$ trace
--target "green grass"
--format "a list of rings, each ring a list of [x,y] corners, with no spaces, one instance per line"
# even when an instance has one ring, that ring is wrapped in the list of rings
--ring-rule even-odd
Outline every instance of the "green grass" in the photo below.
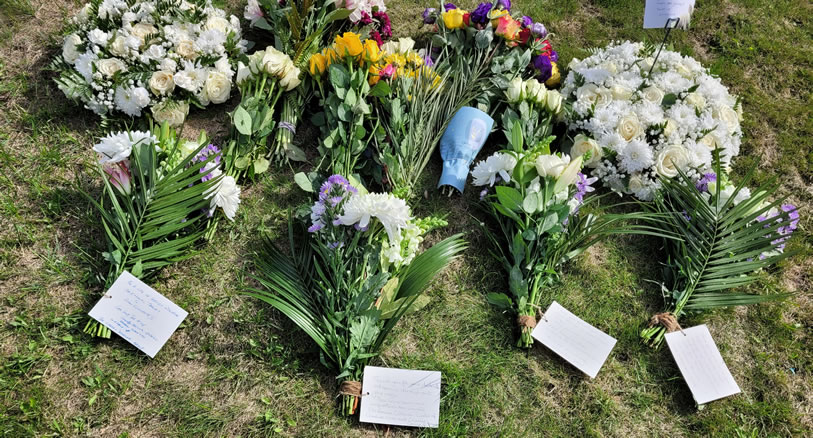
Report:
[[[290,169],[281,169],[244,188],[243,201],[236,222],[221,224],[214,244],[202,247],[196,257],[165,270],[152,285],[191,313],[155,359],[149,359],[121,339],[97,340],[82,335],[85,314],[100,295],[95,270],[103,232],[78,188],[99,193],[99,184],[87,167],[94,160],[90,147],[99,133],[95,117],[66,101],[43,68],[57,51],[62,21],[81,7],[80,2],[0,1],[0,184],[0,436],[92,435],[97,436],[383,436],[384,429],[337,416],[333,376],[320,365],[316,348],[288,320],[261,303],[241,296],[251,255],[259,244],[259,231],[281,234],[288,208],[307,199],[293,184]],[[384,366],[441,370],[443,374],[440,427],[434,430],[392,429],[399,436],[803,436],[813,427],[813,347],[810,336],[811,294],[811,208],[813,204],[813,97],[813,7],[804,1],[700,1],[689,31],[673,32],[674,49],[694,56],[713,69],[734,92],[745,98],[745,140],[735,173],[759,163],[759,180],[782,174],[783,189],[802,210],[803,220],[794,245],[804,251],[769,275],[752,291],[796,292],[788,302],[719,311],[686,323],[707,323],[743,393],[698,409],[667,350],[653,351],[642,345],[637,334],[653,313],[662,309],[659,288],[645,280],[659,278],[659,242],[645,238],[619,237],[597,247],[568,266],[552,298],[619,340],[598,378],[591,380],[539,345],[529,352],[516,350],[513,320],[486,304],[485,293],[503,291],[507,285],[497,265],[483,249],[487,242],[471,204],[477,194],[470,190],[462,197],[442,198],[432,189],[441,167],[434,159],[422,184],[431,195],[416,204],[418,214],[450,212],[450,226],[435,233],[434,240],[464,230],[473,248],[430,289],[431,305],[401,322],[377,363]],[[553,33],[563,64],[612,39],[661,40],[663,31],[642,29],[643,2],[614,0],[516,1],[525,13],[543,21]],[[390,0],[390,10],[397,35],[417,35],[423,3]],[[194,113],[185,134],[193,138],[204,125],[218,141],[226,134],[222,106]]]

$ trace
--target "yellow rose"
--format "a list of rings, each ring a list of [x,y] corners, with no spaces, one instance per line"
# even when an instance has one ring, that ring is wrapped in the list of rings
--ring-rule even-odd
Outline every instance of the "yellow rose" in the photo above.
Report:
[[[374,63],[378,62],[381,58],[382,54],[378,46],[377,42],[373,40],[367,39],[364,42],[363,48],[364,46],[363,56],[364,60],[369,62]]]
[[[463,28],[465,25],[463,18],[465,14],[465,11],[458,9],[451,9],[453,10],[446,11],[441,14],[442,19],[446,28],[449,29],[454,29]]]
[[[552,62],[552,70],[551,77],[544,83],[549,87],[553,88],[559,85],[561,81],[561,75],[556,62]]]
[[[325,72],[327,61],[326,57],[320,53],[316,53],[311,56],[309,63],[309,68],[311,76],[319,76]]]
[[[171,93],[174,89],[175,85],[172,73],[163,71],[154,72],[149,81],[149,87],[152,92],[157,95],[163,95]]]
[[[355,57],[361,54],[364,49],[359,34],[351,32],[345,32],[342,36],[336,35],[334,43],[334,47],[337,53],[342,56],[350,56]]]

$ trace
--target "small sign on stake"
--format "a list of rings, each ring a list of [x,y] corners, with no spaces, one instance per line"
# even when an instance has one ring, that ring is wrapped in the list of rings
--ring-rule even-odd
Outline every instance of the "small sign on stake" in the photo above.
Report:
[[[439,421],[441,372],[433,371],[398,369],[366,366],[364,370],[359,421],[361,422],[402,426],[437,428]]]
[[[742,392],[741,391],[725,363],[706,325],[697,326],[665,334],[666,342],[695,400],[698,405]]]
[[[532,332],[532,337],[557,354],[590,377],[595,378],[617,341],[612,337],[584,321],[554,301],[547,310]]]
[[[690,17],[694,9],[695,0],[647,0],[645,4],[644,19],[644,29],[657,28],[667,28],[671,22],[675,28],[679,24],[683,29],[687,29],[690,22]]]
[[[90,316],[152,358],[157,354],[188,314],[187,312],[128,272],[124,271],[89,313]]]

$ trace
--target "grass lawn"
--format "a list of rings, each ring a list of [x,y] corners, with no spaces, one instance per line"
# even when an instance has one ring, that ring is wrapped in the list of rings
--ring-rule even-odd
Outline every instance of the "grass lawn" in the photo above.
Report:
[[[67,101],[44,69],[61,44],[60,28],[83,4],[78,0],[0,0],[0,385],[0,435],[16,437],[57,435],[128,436],[384,436],[386,430],[338,416],[334,376],[320,365],[317,348],[283,316],[240,292],[249,281],[250,256],[259,246],[259,231],[281,232],[287,208],[308,199],[292,182],[293,169],[278,169],[244,188],[242,205],[235,223],[222,223],[214,240],[193,258],[164,270],[152,286],[191,313],[154,361],[119,338],[97,340],[82,334],[86,314],[101,294],[95,274],[105,242],[97,220],[79,190],[100,191],[90,168],[95,158],[90,148],[100,133],[95,116]],[[659,286],[645,280],[660,278],[658,240],[620,236],[596,247],[568,267],[553,298],[619,341],[597,378],[592,381],[540,345],[528,353],[515,348],[514,321],[486,304],[485,294],[508,287],[498,265],[484,249],[487,242],[471,206],[477,190],[468,190],[463,197],[444,198],[432,189],[441,169],[437,158],[422,181],[430,196],[416,203],[417,213],[450,212],[449,227],[435,232],[433,239],[465,230],[471,249],[429,291],[432,301],[426,309],[401,321],[376,365],[443,371],[439,429],[392,428],[388,436],[810,436],[813,425],[812,250],[813,162],[813,4],[796,0],[701,0],[688,31],[673,31],[674,48],[699,59],[745,100],[744,145],[734,170],[740,174],[756,164],[760,181],[779,174],[785,191],[802,210],[802,222],[793,245],[803,250],[753,287],[753,291],[793,292],[786,302],[718,311],[686,324],[707,323],[743,393],[698,410],[667,349],[654,351],[642,345],[637,335],[652,314],[663,309]],[[613,39],[661,41],[662,30],[642,30],[643,0],[516,0],[522,11],[547,25],[564,65]],[[220,141],[228,133],[226,111],[237,103],[194,112],[183,134],[193,138],[201,128]],[[390,13],[397,36],[419,36],[422,5],[416,1],[389,0]],[[241,17],[242,3],[232,0],[229,7]]]

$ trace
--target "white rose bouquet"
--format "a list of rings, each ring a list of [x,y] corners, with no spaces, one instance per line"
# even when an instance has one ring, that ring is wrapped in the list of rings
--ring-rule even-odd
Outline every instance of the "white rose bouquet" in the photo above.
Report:
[[[617,193],[632,194],[640,200],[651,200],[661,185],[660,178],[673,178],[683,171],[694,181],[712,169],[712,150],[719,150],[723,166],[728,167],[732,158],[739,153],[742,133],[740,125],[741,107],[738,98],[730,94],[725,86],[692,58],[664,49],[654,66],[654,46],[639,43],[623,42],[593,51],[592,55],[583,60],[573,59],[562,92],[573,109],[568,115],[569,130],[575,135],[572,156],[590,152],[590,158],[584,162],[592,174]]]
[[[421,295],[434,278],[465,249],[465,243],[459,235],[448,238],[421,252],[420,247],[425,231],[444,223],[436,219],[414,219],[406,202],[390,194],[368,193],[361,187],[355,187],[341,175],[332,175],[318,189],[318,199],[310,208],[310,224],[306,234],[303,226],[293,218],[289,223],[290,251],[277,248],[269,239],[255,259],[259,287],[251,289],[249,295],[262,300],[286,315],[315,341],[320,348],[321,362],[335,371],[341,397],[341,413],[351,415],[356,411],[361,393],[361,381],[364,368],[379,352],[387,336],[402,316],[425,305],[428,299]]]
[[[61,52],[51,65],[59,75],[55,81],[67,97],[83,103],[86,107],[104,118],[119,116],[140,117],[146,111],[159,123],[166,122],[174,127],[182,124],[188,113],[190,104],[200,107],[222,103],[229,99],[238,58],[245,50],[247,42],[242,40],[239,21],[236,16],[227,17],[223,10],[213,7],[210,0],[152,0],[133,2],[118,0],[92,0],[70,22]]]
[[[221,156],[218,147],[208,143],[204,133],[197,142],[182,141],[166,123],[150,132],[134,131],[112,133],[103,138],[92,148],[98,155],[98,169],[103,181],[102,198],[98,200],[88,194],[83,193],[100,214],[108,249],[103,255],[110,267],[103,277],[105,290],[126,270],[138,278],[148,279],[164,266],[189,257],[220,209],[229,220],[233,220],[240,202],[240,189],[233,178],[223,174],[220,168]],[[85,328],[85,332],[104,337],[110,337],[110,330],[91,319]]]
[[[481,192],[482,208],[493,220],[500,232],[494,232],[484,226],[492,247],[492,252],[507,272],[509,293],[488,293],[488,301],[498,308],[516,314],[520,332],[519,347],[530,348],[533,344],[531,333],[536,324],[536,315],[542,309],[543,293],[557,282],[559,267],[608,235],[627,233],[652,234],[653,227],[646,225],[634,225],[616,226],[621,221],[646,217],[643,213],[598,216],[580,211],[585,204],[594,203],[599,197],[584,198],[594,189],[590,186],[597,178],[588,178],[581,172],[583,157],[572,158],[565,154],[550,152],[551,136],[525,150],[521,126],[518,120],[514,125],[509,149],[498,152],[477,164],[472,172],[475,186],[487,187]],[[490,187],[495,187],[495,193],[490,193]]]

